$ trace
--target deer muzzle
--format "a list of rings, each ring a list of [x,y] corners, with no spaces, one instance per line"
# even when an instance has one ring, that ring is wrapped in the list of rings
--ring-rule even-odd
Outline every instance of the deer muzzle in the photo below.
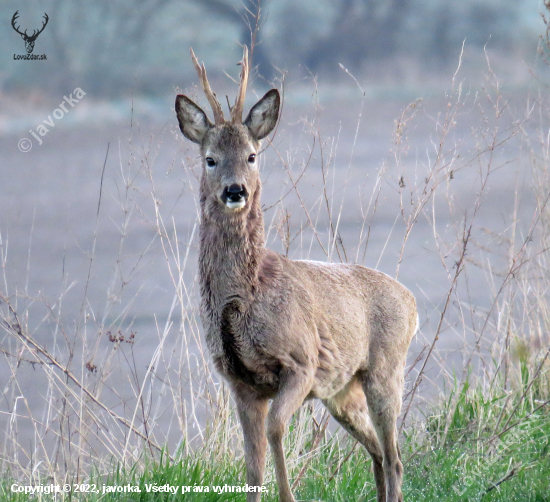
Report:
[[[234,183],[224,188],[221,198],[223,203],[230,209],[239,209],[243,208],[246,204],[247,199],[249,194],[245,186],[238,184]]]

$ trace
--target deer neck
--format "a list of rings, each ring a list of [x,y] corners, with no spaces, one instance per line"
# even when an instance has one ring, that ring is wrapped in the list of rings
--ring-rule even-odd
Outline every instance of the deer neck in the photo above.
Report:
[[[259,183],[251,199],[249,208],[234,214],[230,214],[220,210],[218,201],[209,201],[201,186],[201,213],[199,271],[202,298],[209,308],[215,311],[222,309],[227,302],[237,300],[245,307],[251,303],[258,285],[260,268],[265,249],[264,224],[260,201],[261,187]]]

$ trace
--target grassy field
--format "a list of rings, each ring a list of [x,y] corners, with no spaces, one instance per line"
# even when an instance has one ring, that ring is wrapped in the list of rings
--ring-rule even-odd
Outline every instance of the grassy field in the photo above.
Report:
[[[522,391],[512,398],[498,391],[492,392],[471,388],[467,383],[453,392],[442,406],[432,409],[425,422],[411,427],[405,431],[402,449],[405,470],[404,493],[406,501],[497,501],[542,502],[550,500],[550,405],[548,389],[540,389],[540,372],[534,374],[525,367]],[[240,456],[207,448],[188,456],[178,451],[173,461],[166,452],[153,458],[146,454],[140,459],[140,466],[124,467],[115,463],[108,474],[93,473],[89,479],[67,479],[62,480],[89,492],[83,495],[73,491],[65,500],[108,501],[157,501],[161,500],[244,501],[247,497],[242,493],[227,491],[226,487],[244,487],[244,464]],[[377,500],[370,459],[361,446],[343,436],[327,436],[322,422],[315,427],[309,406],[292,423],[287,440],[288,451],[300,453],[290,453],[293,479],[298,478],[296,493],[297,500],[309,501],[344,502],[352,500]],[[30,496],[12,489],[13,480],[7,478],[0,483],[0,501],[27,501]],[[265,500],[276,502],[276,485],[271,481],[266,484]],[[60,500],[43,493],[35,495],[37,500]],[[33,483],[47,486],[52,480],[35,478]],[[26,486],[24,481],[19,480],[17,486]],[[169,487],[176,492],[161,491]]]

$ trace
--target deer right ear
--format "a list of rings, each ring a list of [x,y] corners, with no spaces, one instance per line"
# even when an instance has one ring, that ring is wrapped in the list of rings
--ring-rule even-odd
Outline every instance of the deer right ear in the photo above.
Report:
[[[277,89],[271,89],[256,103],[250,111],[244,123],[249,129],[255,138],[258,140],[265,138],[274,128],[277,122],[280,105],[280,95]]]
[[[179,122],[179,126],[184,136],[194,143],[201,144],[205,135],[213,126],[202,109],[184,95],[179,95],[176,97],[175,106],[176,114]]]

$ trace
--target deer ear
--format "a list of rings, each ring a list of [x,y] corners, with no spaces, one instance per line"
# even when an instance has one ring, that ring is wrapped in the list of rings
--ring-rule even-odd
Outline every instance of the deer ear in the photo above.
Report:
[[[280,95],[277,89],[271,89],[258,101],[250,111],[244,123],[244,125],[248,127],[254,137],[258,140],[265,138],[273,129],[277,122],[280,104]]]
[[[194,143],[201,144],[204,137],[208,130],[212,128],[213,124],[209,120],[203,110],[192,101],[184,95],[177,95],[175,103],[175,108],[180,128],[184,136]]]

